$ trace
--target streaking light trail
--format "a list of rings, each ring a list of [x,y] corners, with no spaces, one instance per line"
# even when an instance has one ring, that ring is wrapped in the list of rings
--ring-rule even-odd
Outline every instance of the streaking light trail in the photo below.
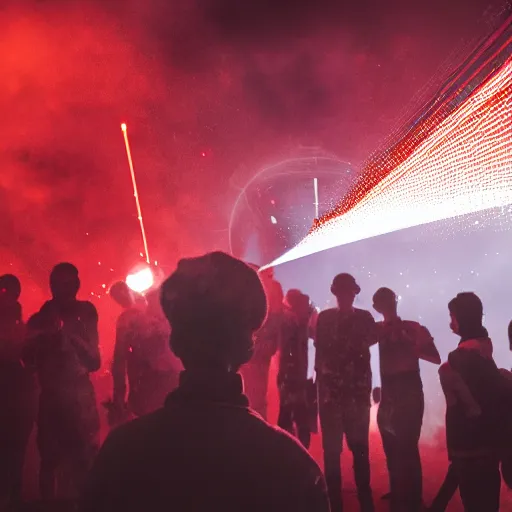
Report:
[[[400,230],[493,208],[512,204],[512,59],[508,59],[499,71],[463,102],[456,110],[437,126],[433,132],[404,159],[390,151],[387,165],[396,163],[392,171],[373,187],[349,210],[320,223],[295,247],[268,265],[274,266],[338,246]]]
[[[131,153],[128,137],[126,124],[122,122],[121,127],[123,134],[129,166],[137,209],[138,219],[140,224],[140,228],[143,241],[144,249],[147,263],[150,263],[147,240],[143,222],[142,212],[141,209],[138,193],[134,169]]]

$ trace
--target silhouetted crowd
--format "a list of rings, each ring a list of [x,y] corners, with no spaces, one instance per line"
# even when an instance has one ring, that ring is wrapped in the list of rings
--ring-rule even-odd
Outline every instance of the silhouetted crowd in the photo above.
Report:
[[[22,508],[22,474],[28,441],[35,424],[40,458],[39,485],[42,501],[49,504],[64,496],[81,512],[134,511],[343,511],[341,457],[344,438],[353,456],[353,469],[361,512],[375,511],[369,452],[370,409],[373,401],[379,404],[377,419],[386,458],[390,487],[387,496],[391,512],[444,511],[458,489],[466,512],[498,512],[502,480],[512,487],[512,373],[497,367],[493,359],[493,345],[483,324],[483,304],[474,292],[459,293],[448,305],[450,328],[461,340],[443,364],[428,328],[398,316],[396,293],[383,287],[373,295],[373,307],[384,319],[377,323],[370,312],[353,307],[360,288],[351,274],[337,274],[330,287],[338,306],[319,312],[305,293],[293,288],[285,294],[270,269],[263,270],[220,252],[180,261],[174,273],[158,288],[144,295],[135,293],[122,281],[111,286],[110,296],[123,309],[118,319],[112,367],[113,397],[105,403],[111,431],[101,447],[97,398],[90,376],[101,367],[97,310],[91,302],[77,300],[80,283],[78,269],[68,262],[56,265],[50,275],[51,298],[24,324],[20,302],[21,284],[13,274],[0,275],[0,512]],[[449,470],[437,496],[428,508],[423,503],[421,459],[418,446],[425,409],[419,360],[439,365],[440,382],[446,398],[446,436]],[[271,359],[278,353],[277,382],[280,402],[277,428],[267,422],[267,396]],[[317,433],[319,424],[322,436],[324,472],[308,454],[312,434]],[[370,346],[379,344],[381,388],[372,389]],[[308,361],[313,343],[315,350],[314,373],[309,370]],[[512,350],[512,321],[508,329]]]

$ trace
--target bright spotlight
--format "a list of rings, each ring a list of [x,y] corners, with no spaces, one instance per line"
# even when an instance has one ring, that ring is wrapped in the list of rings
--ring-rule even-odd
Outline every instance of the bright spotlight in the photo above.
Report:
[[[154,277],[152,272],[150,268],[145,268],[134,273],[130,274],[126,277],[126,283],[131,290],[138,293],[142,293],[148,290],[153,286],[154,282]]]
[[[271,219],[271,223],[275,225],[276,223],[277,225],[277,219],[273,216],[271,216],[270,219]]]

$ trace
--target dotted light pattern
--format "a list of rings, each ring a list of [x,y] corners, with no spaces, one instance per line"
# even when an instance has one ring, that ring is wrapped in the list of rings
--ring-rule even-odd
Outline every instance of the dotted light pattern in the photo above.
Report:
[[[509,59],[496,74],[475,91],[452,114],[432,128],[432,117],[428,123],[428,137],[419,144],[399,145],[385,155],[385,165],[363,175],[365,182],[332,213],[316,224],[308,236],[294,248],[270,264],[274,266],[327,249],[411,227],[512,204],[512,59]]]

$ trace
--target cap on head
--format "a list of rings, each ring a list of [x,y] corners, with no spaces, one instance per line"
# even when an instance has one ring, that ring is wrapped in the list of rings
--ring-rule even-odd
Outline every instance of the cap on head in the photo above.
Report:
[[[353,276],[347,273],[342,273],[335,276],[331,286],[331,293],[335,296],[348,292],[353,293],[357,296],[361,291],[361,289]]]
[[[21,284],[18,278],[11,274],[5,274],[0,277],[0,296],[4,296],[12,300],[17,301],[21,294]]]
[[[252,335],[262,324],[266,316],[267,304],[264,290],[257,273],[246,264],[222,252],[213,252],[197,258],[184,259],[179,262],[176,270],[163,284],[161,290],[161,302],[162,308],[172,328],[171,335],[171,348],[186,366],[217,366],[235,368],[248,361],[252,354]]]
[[[80,287],[79,273],[77,268],[71,263],[64,262],[56,265],[52,270],[50,276],[50,287],[54,298],[63,298],[67,299],[76,297],[76,295]]]

